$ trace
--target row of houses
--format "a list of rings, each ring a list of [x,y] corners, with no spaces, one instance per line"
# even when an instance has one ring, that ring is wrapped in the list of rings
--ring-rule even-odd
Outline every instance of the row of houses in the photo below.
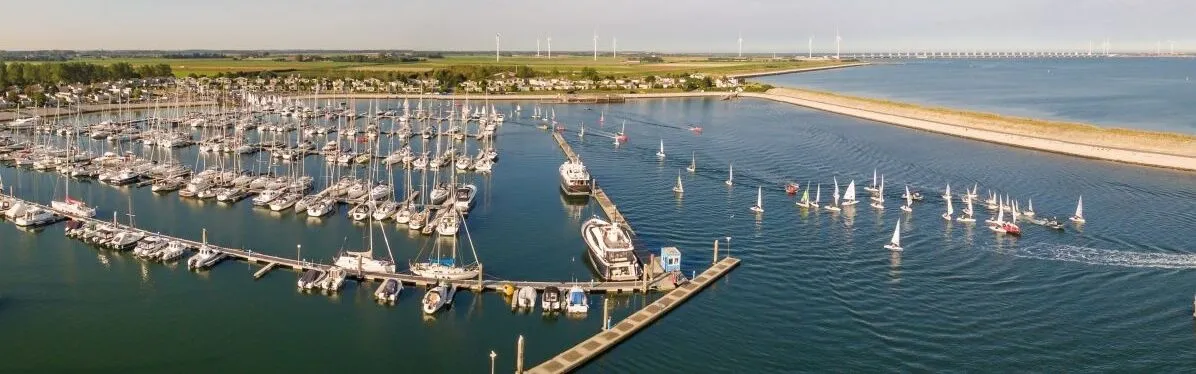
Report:
[[[232,78],[211,78],[205,77],[180,79],[179,86],[199,92],[242,90],[279,93],[296,92],[313,92],[318,86],[321,92],[334,93],[407,93],[412,94],[438,91],[441,82],[433,78],[384,81],[376,78],[360,79],[345,78],[339,79],[322,79],[295,77],[271,78],[244,77]],[[707,76],[700,74],[693,74],[683,77],[671,77],[657,76],[638,78],[606,79],[526,78],[512,77],[501,74],[490,79],[463,81],[454,90],[471,93],[497,93],[557,91],[677,89],[683,87],[690,80],[705,80]],[[713,77],[709,78],[714,88],[732,89],[740,87],[742,83],[738,78]]]

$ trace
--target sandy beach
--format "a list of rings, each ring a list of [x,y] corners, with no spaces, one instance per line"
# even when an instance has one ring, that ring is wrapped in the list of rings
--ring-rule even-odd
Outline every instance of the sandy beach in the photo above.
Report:
[[[1196,171],[1196,137],[1180,134],[1097,127],[1083,124],[1062,123],[936,108],[920,108],[913,105],[802,90],[779,88],[763,93],[745,93],[741,96],[768,99],[905,127],[988,142],[1082,157],[1183,170]]]

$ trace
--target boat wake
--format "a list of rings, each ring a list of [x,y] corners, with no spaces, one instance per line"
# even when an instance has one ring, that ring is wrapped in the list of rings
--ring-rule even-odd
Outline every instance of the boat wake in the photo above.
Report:
[[[1018,257],[1073,262],[1096,265],[1149,268],[1178,269],[1196,268],[1196,254],[1164,253],[1152,253],[1099,249],[1067,245],[1040,243],[1024,247],[996,251]]]

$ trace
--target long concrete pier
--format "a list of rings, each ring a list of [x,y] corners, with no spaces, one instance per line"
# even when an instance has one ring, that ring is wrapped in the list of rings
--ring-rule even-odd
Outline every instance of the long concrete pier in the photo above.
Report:
[[[531,369],[526,373],[560,373],[574,370],[645,328],[726,274],[740,263],[739,259],[727,256],[692,280],[665,294],[654,302],[624,319],[608,330],[603,331]]]

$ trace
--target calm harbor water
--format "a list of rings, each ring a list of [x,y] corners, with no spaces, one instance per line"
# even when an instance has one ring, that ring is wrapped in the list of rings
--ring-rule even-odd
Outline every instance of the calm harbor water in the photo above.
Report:
[[[967,109],[1011,115],[1088,123],[1100,125],[1196,134],[1196,110],[1189,104],[1196,99],[1196,58],[1115,58],[1111,59],[991,59],[879,61],[873,66],[756,78],[761,81],[775,85],[817,89],[928,105]]]
[[[572,130],[585,123],[587,136],[565,135],[634,226],[645,254],[667,244],[681,247],[686,271],[700,271],[709,263],[712,241],[732,237],[730,252],[744,260],[740,268],[645,331],[584,368],[582,372],[758,372],[918,370],[1025,371],[1100,370],[1165,371],[1196,361],[1192,303],[1196,256],[1189,243],[1196,216],[1187,202],[1196,198],[1196,176],[948,138],[762,100],[667,99],[589,108],[581,105],[554,106],[559,120]],[[0,330],[6,331],[0,349],[16,359],[0,360],[0,372],[86,370],[94,372],[412,370],[479,372],[489,370],[488,351],[497,350],[499,371],[512,369],[516,336],[527,336],[527,363],[539,363],[600,329],[599,307],[586,319],[544,319],[538,314],[513,314],[497,294],[458,293],[453,308],[429,320],[417,306],[422,290],[405,289],[395,307],[381,307],[372,300],[373,284],[350,284],[336,297],[295,291],[295,273],[277,270],[254,282],[249,265],[231,261],[199,273],[95,249],[63,237],[61,224],[33,233],[0,223]],[[557,191],[557,167],[563,157],[549,136],[525,118],[515,118],[499,131],[500,160],[491,177],[465,176],[482,187],[482,199],[467,221],[487,273],[507,279],[589,279],[579,225],[600,208],[566,202]],[[205,227],[212,242],[292,257],[301,242],[302,257],[327,261],[341,248],[361,248],[365,229],[340,214],[320,220],[260,211],[246,201],[230,206],[185,200],[140,189],[77,182],[70,190],[100,208],[100,216],[125,215],[131,202],[138,226],[195,239]],[[1068,216],[1082,193],[1089,223],[1058,233],[1025,223],[1022,238],[1000,237],[980,225],[946,224],[939,216],[946,207],[938,192],[948,182],[958,191],[973,184],[1033,202],[1040,215]],[[866,184],[874,167],[886,176],[887,209],[880,213],[864,204],[838,214],[800,210],[781,188],[787,181],[821,183],[824,203],[830,197],[832,178]],[[22,196],[48,202],[62,182],[52,175],[4,167],[0,176]],[[433,243],[388,223],[386,237],[401,265]],[[898,211],[900,188],[907,185],[927,195],[909,215]],[[894,254],[882,248],[897,220],[902,222],[905,253]],[[612,298],[619,319],[646,302],[641,295]],[[616,148],[602,133],[614,131],[625,121],[630,142]],[[764,215],[749,213],[758,185],[764,189]],[[669,190],[680,170],[687,190],[680,200]],[[323,161],[312,156],[304,167],[314,175],[323,171]],[[731,162],[736,171],[734,187],[723,185]],[[668,155],[662,162],[654,155],[662,138]],[[690,122],[704,126],[701,136],[685,130]],[[693,154],[697,161],[696,174],[683,171]],[[182,150],[176,157],[195,161],[194,150]]]

